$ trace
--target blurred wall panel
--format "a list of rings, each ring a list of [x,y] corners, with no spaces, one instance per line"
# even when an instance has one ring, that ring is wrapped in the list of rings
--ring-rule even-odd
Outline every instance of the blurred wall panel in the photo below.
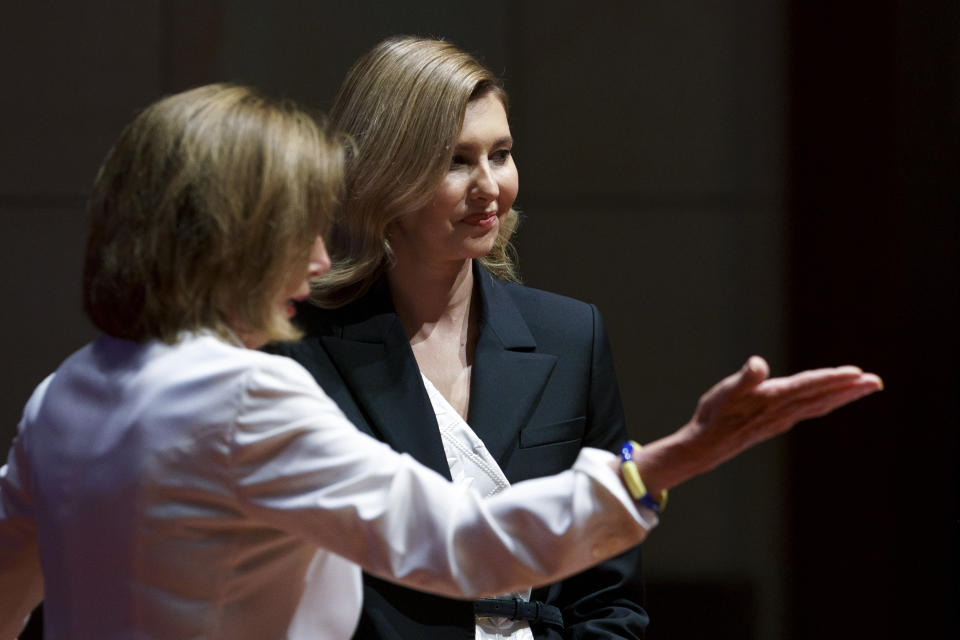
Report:
[[[521,269],[528,284],[595,302],[607,320],[632,435],[643,442],[665,434],[689,418],[699,395],[755,352],[768,357],[775,372],[785,373],[782,312],[785,88],[785,15],[781,3],[742,1],[718,5],[689,2],[659,3],[518,2],[511,25],[510,81],[523,218],[519,239]],[[659,530],[644,544],[652,638],[783,637],[783,444],[774,442],[678,489]]]
[[[787,290],[790,304],[789,357],[797,368],[824,361],[855,362],[880,373],[887,384],[884,392],[795,435],[790,446],[790,600],[794,623],[790,638],[960,638],[960,514],[958,510],[958,391],[960,248],[960,4],[951,1],[917,2],[887,0],[868,7],[798,0],[790,3],[791,96]]]

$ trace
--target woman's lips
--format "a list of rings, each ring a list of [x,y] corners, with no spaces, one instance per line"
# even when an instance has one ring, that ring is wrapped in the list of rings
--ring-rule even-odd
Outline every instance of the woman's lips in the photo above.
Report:
[[[296,296],[285,301],[285,310],[288,317],[292,318],[296,313],[296,306],[300,303],[308,299],[309,295],[304,295],[300,296]]]
[[[497,210],[487,211],[468,215],[460,221],[473,226],[484,227],[491,227],[497,222]]]

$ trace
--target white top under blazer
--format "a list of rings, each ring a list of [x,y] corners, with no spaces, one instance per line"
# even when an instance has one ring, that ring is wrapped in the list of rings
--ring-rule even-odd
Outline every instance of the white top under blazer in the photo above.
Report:
[[[496,460],[479,437],[426,376],[422,376],[424,386],[435,413],[443,447],[453,483],[471,487],[482,496],[493,496],[511,485]],[[516,620],[503,616],[476,615],[474,640],[535,640],[530,625],[526,620]],[[512,593],[499,595],[509,598],[519,598],[528,602],[532,589],[526,588]]]
[[[585,448],[569,472],[519,483],[492,497],[482,497],[470,487],[460,487],[354,428],[305,370],[291,359],[248,350],[203,333],[185,334],[177,344],[137,343],[104,336],[72,355],[31,395],[6,465],[0,468],[0,638],[16,637],[28,612],[43,598],[46,638],[112,638],[347,639],[355,628],[361,604],[361,570],[423,591],[471,599],[555,581],[641,542],[657,520],[653,513],[637,508],[609,463],[613,454]]]

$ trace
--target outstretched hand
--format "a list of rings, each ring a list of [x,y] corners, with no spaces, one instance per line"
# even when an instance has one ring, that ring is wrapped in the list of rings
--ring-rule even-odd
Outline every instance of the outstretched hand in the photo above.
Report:
[[[644,449],[651,456],[640,471],[658,479],[652,483],[658,489],[669,488],[713,468],[756,444],[788,430],[801,420],[821,416],[857,399],[883,388],[881,379],[854,366],[811,370],[780,378],[769,378],[769,367],[763,358],[752,356],[740,370],[719,382],[703,395],[691,420],[676,432]]]
[[[882,388],[882,381],[875,375],[866,373],[854,366],[809,370],[787,377],[769,379],[769,367],[762,358],[753,355],[741,370],[722,380],[701,397],[691,422],[685,427],[694,441],[713,461],[713,466],[729,459],[755,444],[788,430],[801,420],[825,415],[837,408]]]

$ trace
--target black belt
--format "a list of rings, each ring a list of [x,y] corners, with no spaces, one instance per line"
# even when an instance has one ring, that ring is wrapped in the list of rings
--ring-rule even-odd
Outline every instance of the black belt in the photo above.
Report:
[[[560,608],[537,601],[526,602],[518,598],[498,598],[496,599],[481,599],[473,602],[474,614],[480,616],[497,616],[509,618],[515,620],[526,620],[532,623],[540,623],[556,627],[560,629],[564,628],[562,616]]]

